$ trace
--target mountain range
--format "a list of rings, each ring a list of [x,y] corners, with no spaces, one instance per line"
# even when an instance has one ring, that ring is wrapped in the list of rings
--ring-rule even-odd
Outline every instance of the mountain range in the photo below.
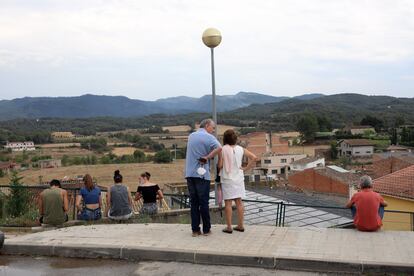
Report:
[[[72,97],[29,97],[0,101],[0,120],[6,120],[18,118],[43,118],[47,117],[64,118],[77,118],[100,117],[104,116],[113,117],[139,117],[154,114],[182,114],[194,112],[211,112],[212,95],[206,95],[199,98],[189,97],[184,96],[161,99],[154,101],[145,101],[133,99],[122,96],[107,96],[87,94],[82,96]],[[216,97],[217,107],[217,112],[223,112],[245,107],[255,104],[277,103],[292,98],[280,96],[279,97],[250,92],[240,92],[235,95],[225,95]],[[323,97],[323,94],[306,94],[294,98],[298,100],[308,100]]]

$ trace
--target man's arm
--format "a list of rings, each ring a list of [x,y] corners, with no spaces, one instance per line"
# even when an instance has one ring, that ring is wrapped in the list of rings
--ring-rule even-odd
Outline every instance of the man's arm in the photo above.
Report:
[[[67,213],[69,208],[68,205],[68,197],[67,192],[66,190],[62,190],[63,202],[63,208],[65,213]]]
[[[214,158],[217,154],[221,153],[222,149],[222,147],[220,146],[211,151],[208,155],[203,158],[206,158],[208,160]]]
[[[43,206],[43,201],[42,197],[43,193],[40,193],[38,201],[38,206],[40,215],[41,217],[44,213]]]

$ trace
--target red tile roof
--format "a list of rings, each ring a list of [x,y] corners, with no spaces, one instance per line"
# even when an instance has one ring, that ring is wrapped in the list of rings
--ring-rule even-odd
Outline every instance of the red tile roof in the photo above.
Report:
[[[404,198],[414,200],[414,165],[413,165],[406,168],[402,169],[390,174],[386,175],[374,180],[373,183],[374,190],[382,194]]]

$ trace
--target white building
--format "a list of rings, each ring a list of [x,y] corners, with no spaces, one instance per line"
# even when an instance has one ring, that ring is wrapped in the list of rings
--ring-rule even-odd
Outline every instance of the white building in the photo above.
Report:
[[[338,146],[338,152],[339,156],[358,157],[372,157],[374,150],[374,145],[375,145],[371,140],[365,139],[346,139],[348,140],[343,140],[339,141]]]
[[[260,166],[259,168],[255,168],[255,171],[262,171],[261,175],[272,175],[283,174],[287,173],[290,169],[292,163],[296,161],[308,157],[304,154],[285,154],[269,153],[265,153],[261,159]]]
[[[302,171],[306,169],[318,167],[324,167],[325,165],[325,158],[321,157],[308,157],[296,161],[292,163],[290,167],[292,171]]]
[[[23,142],[7,142],[6,146],[3,147],[6,149],[10,149],[13,151],[34,151],[35,149],[35,147],[34,142],[30,141],[27,141]]]

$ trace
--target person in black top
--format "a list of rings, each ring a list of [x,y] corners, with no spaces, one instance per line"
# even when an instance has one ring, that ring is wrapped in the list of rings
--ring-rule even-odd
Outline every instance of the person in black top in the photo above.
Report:
[[[158,213],[157,200],[163,199],[163,194],[158,185],[153,183],[149,182],[151,175],[147,172],[140,174],[140,183],[137,190],[135,197],[136,202],[142,198],[144,203],[142,208],[141,213],[150,215]]]

